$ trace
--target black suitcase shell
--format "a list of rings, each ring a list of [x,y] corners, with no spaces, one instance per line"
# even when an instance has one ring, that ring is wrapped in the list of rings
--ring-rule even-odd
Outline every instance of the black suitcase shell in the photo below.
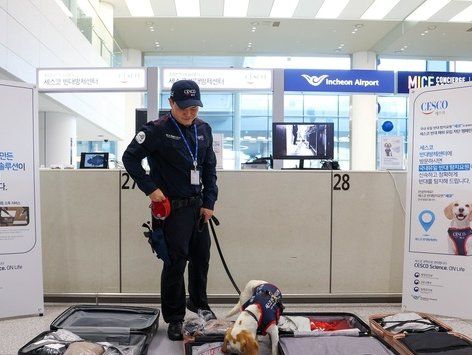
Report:
[[[396,333],[383,328],[381,321],[384,318],[393,314],[377,314],[369,316],[369,322],[374,333],[403,355],[432,354],[448,354],[467,355],[472,354],[472,339],[463,334],[455,332],[452,328],[433,315],[419,312],[418,315],[427,320],[437,327],[437,330],[431,330],[423,332],[412,332],[404,331],[400,333]]]
[[[48,334],[61,329],[66,329],[71,331],[85,340],[93,342],[108,342],[123,345],[139,346],[140,350],[140,354],[145,355],[149,345],[158,328],[158,324],[160,312],[158,309],[144,307],[105,305],[77,305],[67,309],[54,320],[50,326],[50,330],[41,333],[19,349],[18,354],[23,355],[32,354],[24,350],[30,345],[42,339]]]

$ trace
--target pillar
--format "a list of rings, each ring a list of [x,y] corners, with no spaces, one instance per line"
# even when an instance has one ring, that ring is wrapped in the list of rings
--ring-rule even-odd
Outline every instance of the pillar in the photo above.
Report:
[[[351,145],[351,154],[350,158],[351,164],[351,170],[364,170],[369,171],[376,170],[376,154],[377,120],[377,96],[374,94],[355,94],[351,96],[351,135],[350,139]],[[357,52],[352,55],[352,69],[366,69],[375,70],[377,65],[377,58],[375,53],[371,52]]]
[[[57,166],[61,167],[72,166],[75,168],[77,163],[77,149],[76,145],[77,129],[76,117],[67,113],[51,112],[45,112],[39,115],[44,121],[40,134],[44,139],[42,144],[44,151],[44,163],[45,167]]]

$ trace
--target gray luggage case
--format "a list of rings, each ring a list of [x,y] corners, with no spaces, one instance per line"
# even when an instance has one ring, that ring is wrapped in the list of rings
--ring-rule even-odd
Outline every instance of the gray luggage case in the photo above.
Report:
[[[157,331],[160,312],[158,309],[146,307],[122,306],[110,305],[112,306],[80,305],[68,308],[51,323],[50,330],[42,333],[37,336],[21,348],[18,352],[19,355],[48,355],[52,353],[46,349],[34,348],[34,344],[41,340],[46,336],[60,329],[65,329],[70,331],[79,336],[83,339],[90,342],[107,342],[115,345],[128,347],[132,350],[132,354],[146,355],[149,344]]]

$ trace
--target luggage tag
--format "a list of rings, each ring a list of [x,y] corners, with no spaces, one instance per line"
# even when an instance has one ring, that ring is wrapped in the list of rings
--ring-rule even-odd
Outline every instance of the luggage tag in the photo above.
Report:
[[[198,162],[194,161],[194,168],[195,169],[191,170],[190,175],[191,185],[200,185],[200,173],[197,169],[197,163]]]

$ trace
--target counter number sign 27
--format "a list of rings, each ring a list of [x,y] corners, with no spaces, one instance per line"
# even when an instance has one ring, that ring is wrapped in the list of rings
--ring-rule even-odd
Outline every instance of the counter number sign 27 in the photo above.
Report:
[[[135,189],[136,185],[136,182],[132,179],[130,177],[128,173],[127,172],[123,172],[125,173],[122,173],[122,179],[123,183],[122,184],[121,189]]]
[[[349,174],[339,174],[337,173],[333,175],[333,190],[341,190],[345,191],[349,190],[350,186],[350,181],[349,183],[350,178]]]

